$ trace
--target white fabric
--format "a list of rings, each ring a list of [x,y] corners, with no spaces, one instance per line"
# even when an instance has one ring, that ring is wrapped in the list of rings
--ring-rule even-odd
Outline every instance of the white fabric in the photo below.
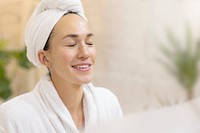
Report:
[[[27,24],[25,35],[25,43],[27,47],[27,56],[30,61],[36,66],[40,66],[41,64],[38,59],[37,54],[38,56],[38,51],[43,49],[48,38],[50,34],[50,33],[55,25],[64,14],[70,11],[75,12],[81,16],[86,19],[83,9],[82,4],[80,0],[42,0],[37,7],[30,18]]]
[[[120,120],[102,124],[101,126],[89,129],[88,129],[86,133],[139,133],[200,133],[200,97],[199,97],[187,102],[179,105],[167,107],[161,109],[153,110],[141,113],[135,113],[125,116],[123,120]]]
[[[0,133],[78,133],[79,131],[73,121],[71,116],[69,112],[59,97],[52,83],[49,78],[49,76],[45,76],[39,81],[34,90],[30,92],[17,97],[5,103],[0,106]],[[84,109],[85,121],[86,129],[90,125],[95,123],[96,124],[103,121],[108,120],[116,119],[122,117],[122,112],[116,96],[112,94],[109,90],[103,88],[95,87],[91,84],[89,84],[84,86]]]

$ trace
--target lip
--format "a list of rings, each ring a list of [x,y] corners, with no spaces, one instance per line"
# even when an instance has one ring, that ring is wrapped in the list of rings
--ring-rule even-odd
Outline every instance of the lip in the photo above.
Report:
[[[72,65],[72,69],[73,68],[78,71],[82,72],[86,72],[90,70],[92,65],[91,63],[79,63],[81,64]]]

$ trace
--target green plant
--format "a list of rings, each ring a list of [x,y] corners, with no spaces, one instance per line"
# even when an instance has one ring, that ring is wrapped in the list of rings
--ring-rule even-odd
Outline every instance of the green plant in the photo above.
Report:
[[[25,48],[21,50],[12,51],[10,50],[6,50],[5,48],[7,44],[8,43],[4,40],[0,40],[0,98],[4,99],[4,100],[8,99],[11,94],[12,94],[11,87],[10,88],[11,81],[8,77],[6,71],[6,67],[12,59],[15,59],[18,65],[19,66],[25,69],[28,69],[32,67],[32,64],[27,60],[26,55],[26,50]]]
[[[170,43],[171,48],[161,45],[161,50],[170,62],[171,62],[172,66],[168,65],[166,62],[164,63],[167,69],[174,75],[187,91],[188,93],[188,98],[191,99],[193,95],[194,85],[195,85],[197,80],[198,80],[199,75],[199,71],[198,66],[200,59],[200,40],[194,41],[192,38],[192,33],[188,24],[186,27],[186,34],[184,43],[180,43],[182,42],[178,40],[170,30],[167,30],[167,38],[169,45]]]

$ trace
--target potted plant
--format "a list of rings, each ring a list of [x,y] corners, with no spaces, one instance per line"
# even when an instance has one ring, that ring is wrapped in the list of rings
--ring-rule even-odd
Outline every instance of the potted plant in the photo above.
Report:
[[[4,40],[0,40],[0,98],[2,98],[4,100],[8,99],[9,97],[12,93],[10,85],[12,81],[8,77],[6,72],[6,68],[8,64],[9,64],[12,59],[16,60],[18,66],[24,68],[24,69],[28,69],[32,67],[32,65],[27,59],[26,54],[26,50],[25,48],[20,50],[6,50],[6,48],[7,42]]]
[[[186,25],[186,30],[185,39],[184,43],[180,43],[182,42],[176,38],[173,33],[169,30],[167,30],[167,39],[170,47],[167,47],[162,45],[160,46],[161,50],[165,56],[172,65],[171,66],[165,62],[163,63],[169,72],[173,74],[176,78],[186,90],[188,95],[188,99],[190,99],[193,97],[194,87],[198,79],[199,75],[199,71],[198,66],[200,59],[200,39],[199,39],[196,41],[192,39],[192,34],[189,25]]]

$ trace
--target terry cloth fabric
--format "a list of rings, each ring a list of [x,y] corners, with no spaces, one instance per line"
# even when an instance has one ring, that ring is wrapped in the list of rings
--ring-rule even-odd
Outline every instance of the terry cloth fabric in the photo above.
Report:
[[[84,12],[81,1],[79,0],[42,0],[36,8],[29,20],[27,24],[26,30],[25,33],[25,42],[27,49],[27,56],[30,61],[36,66],[40,66],[41,65],[38,59],[37,54],[38,56],[38,51],[43,49],[48,38],[52,30],[55,25],[65,13],[71,12],[75,12],[86,20],[86,17],[84,16]]]
[[[37,84],[34,90],[30,92],[17,97],[7,102],[3,103],[0,107],[0,133],[78,133],[80,132],[73,121],[71,116],[68,110],[63,103],[53,85],[49,77],[50,76],[44,76]],[[117,99],[115,95],[105,88],[95,87],[90,83],[83,87],[84,97],[84,105],[85,125],[86,129],[89,125],[97,124],[108,120],[112,120],[117,119],[122,117],[122,112],[119,104]]]

